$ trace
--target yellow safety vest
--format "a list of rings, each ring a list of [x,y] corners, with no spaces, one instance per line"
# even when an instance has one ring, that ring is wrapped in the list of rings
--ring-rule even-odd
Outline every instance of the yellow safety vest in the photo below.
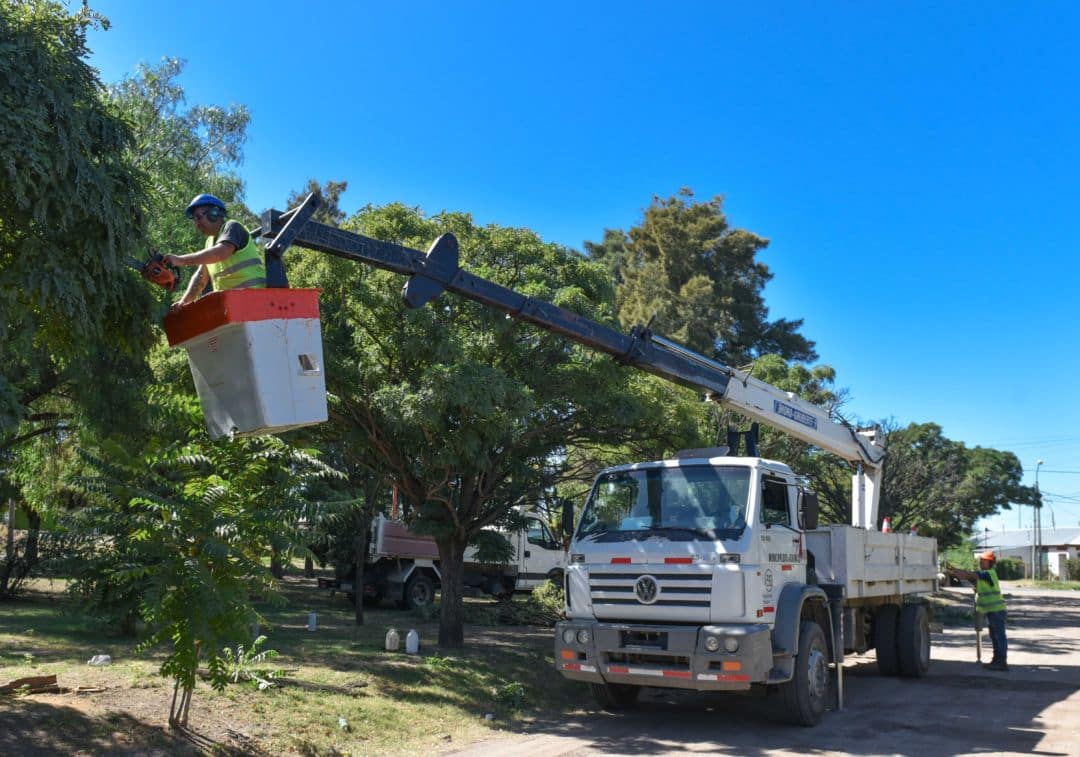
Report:
[[[1006,607],[995,571],[991,569],[986,571],[990,577],[990,582],[979,578],[976,583],[976,592],[977,596],[976,605],[977,612],[985,614],[996,612],[1005,611]]]
[[[229,257],[217,263],[213,263],[206,266],[215,291],[249,288],[266,288],[265,268],[262,256],[253,239],[249,234],[249,242],[244,248],[237,250]],[[212,236],[207,238],[205,250],[217,245],[216,237]]]

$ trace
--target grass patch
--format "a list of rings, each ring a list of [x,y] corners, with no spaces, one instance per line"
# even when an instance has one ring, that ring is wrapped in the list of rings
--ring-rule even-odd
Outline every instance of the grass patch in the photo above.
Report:
[[[1080,591],[1080,581],[1058,580],[1024,580],[1014,583],[1018,587],[1051,590]]]
[[[492,729],[516,729],[537,718],[557,717],[585,701],[585,689],[558,676],[552,665],[552,630],[544,626],[493,626],[500,613],[492,600],[468,600],[468,615],[481,623],[467,625],[465,650],[437,649],[437,617],[381,608],[365,610],[366,626],[354,626],[352,607],[341,597],[316,590],[314,581],[289,577],[283,584],[286,606],[260,608],[266,621],[258,631],[268,637],[263,647],[280,653],[273,663],[301,685],[280,685],[261,692],[251,685],[231,685],[221,694],[200,683],[193,702],[191,726],[212,749],[236,749],[273,754],[405,754],[448,750],[491,735]],[[156,674],[160,655],[135,655],[136,638],[118,635],[73,611],[60,586],[33,585],[22,600],[0,605],[0,682],[23,676],[56,673],[61,687],[96,686],[107,690],[84,699],[93,728],[70,729],[72,742],[55,744],[58,752],[102,749],[102,740],[119,729],[109,718],[125,717],[160,733],[167,713],[171,684]],[[402,637],[413,627],[421,636],[420,655],[384,652],[385,631],[397,627]],[[19,716],[19,709],[9,700],[0,699],[0,721]],[[111,654],[114,663],[106,667],[88,667],[85,662],[95,654]],[[307,631],[309,612],[317,614],[317,631]],[[521,598],[523,615],[532,610],[532,599]]]

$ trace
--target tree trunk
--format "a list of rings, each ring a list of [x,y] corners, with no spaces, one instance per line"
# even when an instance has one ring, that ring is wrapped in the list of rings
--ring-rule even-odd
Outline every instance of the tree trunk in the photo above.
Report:
[[[355,623],[358,627],[364,625],[364,573],[366,562],[368,518],[362,517],[359,531],[354,538],[354,591]]]
[[[272,548],[271,563],[270,567],[271,573],[276,579],[281,580],[284,576],[284,569],[281,558],[280,551],[276,548]]]
[[[314,566],[312,557],[310,556],[305,556],[304,567],[304,576],[309,579],[314,577]]]
[[[7,533],[6,555],[8,562],[12,560],[14,553],[14,540],[15,536],[14,532],[16,509],[16,505],[15,501],[12,497],[8,502]]]
[[[451,537],[437,540],[440,559],[441,589],[439,643],[440,648],[464,648],[463,622],[464,554],[467,543],[464,539]]]
[[[27,507],[28,529],[25,551],[24,555],[28,568],[32,567],[36,564],[38,557],[38,547],[41,522],[41,515],[30,507]]]

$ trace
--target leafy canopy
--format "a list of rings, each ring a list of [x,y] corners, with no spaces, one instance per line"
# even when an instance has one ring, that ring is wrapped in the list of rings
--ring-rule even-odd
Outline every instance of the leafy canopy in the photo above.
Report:
[[[649,433],[628,372],[610,360],[467,299],[445,294],[426,307],[409,311],[400,299],[402,277],[329,256],[290,251],[292,284],[322,287],[322,320],[332,421],[343,439],[355,440],[355,459],[397,484],[409,505],[415,527],[436,536],[445,571],[460,570],[464,547],[486,527],[505,522],[513,506],[534,503],[557,474],[552,455],[567,446]],[[416,209],[397,204],[363,209],[344,224],[367,235],[424,249],[442,232],[453,231],[461,244],[463,269],[605,323],[611,320],[612,289],[604,269],[557,245],[545,243],[529,230],[476,225],[467,213],[445,213],[428,218]],[[461,644],[461,589],[444,575],[440,644]]]
[[[762,290],[773,274],[755,257],[769,242],[752,232],[730,227],[719,196],[707,202],[696,202],[692,191],[684,188],[676,196],[665,199],[654,198],[640,224],[628,230],[607,230],[601,243],[585,243],[588,253],[607,267],[618,283],[618,317],[625,328],[653,320],[653,330],[729,365],[743,365],[764,354],[778,354],[792,361],[815,360],[814,344],[797,332],[803,321],[782,319],[769,321]]]
[[[86,29],[105,22],[85,7],[72,15],[58,2],[0,0],[0,193],[0,435],[35,413],[35,402],[58,392],[78,401],[100,404],[101,386],[90,379],[118,363],[123,352],[140,352],[151,337],[149,318],[154,302],[146,286],[124,264],[125,256],[135,254],[141,241],[145,203],[143,184],[127,158],[133,135],[127,125],[109,109],[97,72],[86,63]],[[41,408],[43,422],[55,421],[58,408]]]

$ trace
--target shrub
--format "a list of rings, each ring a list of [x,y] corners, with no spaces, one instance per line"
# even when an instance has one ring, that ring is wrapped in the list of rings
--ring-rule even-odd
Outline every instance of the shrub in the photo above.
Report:
[[[1004,580],[1017,580],[1025,577],[1025,567],[1022,559],[1013,557],[1000,559],[996,564],[995,569],[999,579]]]
[[[1065,564],[1066,570],[1066,576],[1069,581],[1080,581],[1080,558],[1072,558],[1067,560]]]

